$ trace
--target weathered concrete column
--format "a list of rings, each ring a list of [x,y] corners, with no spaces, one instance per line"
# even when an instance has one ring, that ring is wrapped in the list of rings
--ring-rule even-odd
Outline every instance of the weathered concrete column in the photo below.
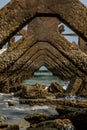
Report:
[[[87,98],[87,80],[85,81],[83,81],[81,85],[77,94],[78,96],[82,96]]]
[[[46,7],[49,8],[55,15],[56,13],[58,17],[73,30],[74,30],[80,37],[85,38],[83,39],[87,41],[87,23],[86,25],[87,21],[87,7],[83,5],[80,1],[81,0],[60,0],[62,1],[58,0],[49,0],[48,2],[45,0],[44,1],[46,2],[43,2],[47,4],[44,4],[48,6]]]
[[[44,16],[48,15],[48,16],[52,15],[58,17],[73,30],[79,35],[87,41],[87,24],[86,26],[87,20],[87,7],[86,7],[78,0],[65,0],[67,1],[61,0],[48,0],[50,1],[45,0],[41,1],[43,0],[35,1],[37,0],[13,0],[8,4],[4,7],[4,8],[0,10],[0,48],[4,44],[15,34],[28,22],[36,15],[37,16],[42,15],[40,16]]]
[[[38,17],[31,21],[31,22],[29,25],[29,29],[27,34],[25,38],[23,38],[20,40],[7,50],[7,52],[3,53],[0,57],[0,63],[1,61],[0,70],[0,74],[1,74],[0,78],[0,82],[2,83],[7,80],[9,79],[10,84],[12,81],[15,85],[16,82],[22,81],[26,76],[26,78],[31,76],[41,65],[46,65],[46,66],[50,71],[59,76],[63,79],[70,79],[75,75],[79,76],[80,78],[84,80],[87,75],[87,55],[78,48],[76,46],[72,46],[70,42],[65,39],[59,32],[57,26],[58,22],[59,23],[61,22],[55,18]],[[51,21],[55,21],[54,23]]]
[[[80,77],[76,76],[74,76],[71,80],[66,91],[67,94],[71,94],[72,96],[76,96],[77,95],[80,88],[81,88],[82,80]]]
[[[79,38],[79,48],[84,52],[87,54],[87,42],[86,42],[81,38]]]
[[[77,68],[79,68],[77,70],[73,70],[77,76],[79,74],[76,74],[78,71],[79,70],[82,72],[83,70],[83,72],[87,77],[87,64],[86,66],[87,60],[87,55],[78,48],[74,46],[71,45],[70,42],[69,42],[62,36],[58,33],[54,32],[56,33],[51,34],[51,33],[48,35],[47,40],[48,38],[50,43],[51,42],[53,46],[55,43],[55,47],[57,47],[58,51],[65,57]],[[85,77],[83,76],[82,76],[83,78]],[[73,67],[72,69],[74,69]]]
[[[86,78],[83,82],[82,79],[80,77],[76,76],[74,76],[71,80],[69,86],[68,84],[68,89],[67,87],[66,93],[70,93],[72,95],[82,96],[87,97],[87,80]],[[81,38],[79,38],[79,47],[83,52],[87,54],[87,42],[86,42]]]
[[[32,0],[32,2],[29,0],[30,1],[24,0],[12,0],[12,1],[8,3],[5,7],[0,10],[0,47],[9,40],[10,36],[11,37],[27,23],[28,21],[29,20],[34,16],[36,12],[37,4],[36,0]]]

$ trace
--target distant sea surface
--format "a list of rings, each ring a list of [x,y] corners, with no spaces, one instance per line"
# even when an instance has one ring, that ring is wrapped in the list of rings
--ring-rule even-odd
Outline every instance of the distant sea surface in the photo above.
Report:
[[[29,85],[33,85],[37,83],[42,84],[48,87],[52,82],[56,82],[60,84],[62,86],[63,86],[64,89],[66,89],[69,82],[67,81],[63,81],[56,76],[54,75],[50,72],[36,72],[35,71],[34,76],[33,78],[27,79],[23,81],[25,85],[26,84]]]

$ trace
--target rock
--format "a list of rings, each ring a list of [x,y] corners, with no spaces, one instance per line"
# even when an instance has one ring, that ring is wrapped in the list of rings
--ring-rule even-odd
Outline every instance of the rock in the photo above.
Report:
[[[77,95],[78,92],[80,88],[82,83],[82,79],[79,77],[75,75],[71,80],[66,90],[66,93],[69,93],[74,96]]]
[[[87,81],[83,81],[77,94],[77,96],[86,97],[87,99]]]
[[[66,90],[67,95],[68,94],[72,94],[70,95],[75,96],[87,97],[87,78],[86,80],[82,80],[80,77],[76,76],[74,76],[71,80]]]
[[[87,107],[87,100],[83,99],[85,100],[75,99],[69,98],[71,99],[67,98],[69,99],[62,98],[58,98],[60,99],[36,99],[38,100],[34,99],[21,99],[18,101],[22,104],[28,104],[32,106],[35,105],[58,105],[58,104],[62,105],[71,106],[85,108]]]
[[[11,124],[8,124],[2,123],[4,124],[0,124],[0,130],[19,130],[19,126],[17,125],[12,124],[14,125]]]
[[[9,93],[9,85],[8,81],[3,82],[5,83],[1,82],[0,85],[0,93]]]
[[[22,90],[22,98],[35,99],[42,98],[46,98],[44,99],[52,97],[53,95],[46,90],[45,91],[45,86],[40,84],[37,84],[29,86],[24,86]]]
[[[59,129],[48,127],[40,127],[36,128],[28,128],[25,130],[57,130]]]
[[[56,119],[58,115],[51,115],[44,113],[37,113],[24,117],[24,119],[30,123],[30,126],[35,127],[38,123],[48,120]]]
[[[8,124],[2,123],[0,123],[0,128],[1,130],[8,127]]]
[[[84,52],[87,54],[87,42],[85,41],[81,38],[79,38],[79,42],[78,45],[79,43],[79,48]]]
[[[52,83],[51,84],[48,88],[48,92],[55,93],[59,93],[59,92],[63,94],[65,91],[61,85],[56,82]]]
[[[59,114],[59,118],[63,118],[62,119],[66,117],[66,118],[70,119],[77,130],[82,130],[82,129],[86,130],[87,128],[87,107],[84,108],[80,106],[79,107],[73,104],[73,106],[72,106],[69,104],[65,105],[58,105],[56,109],[57,110]]]
[[[57,105],[60,101],[62,104],[62,100],[60,99],[55,99],[51,98],[53,99],[50,98],[48,99],[21,99],[19,100],[20,104],[29,104],[30,106],[39,105]]]
[[[0,118],[0,122],[1,122],[5,121],[8,117],[5,115],[1,115]]]
[[[75,126],[76,130],[87,130],[87,108],[85,109],[83,109],[79,111],[79,108],[77,112],[76,110],[75,112],[71,114],[72,113],[68,114],[69,120],[71,118],[72,121],[74,126]]]
[[[33,128],[27,128],[27,130],[59,130],[66,129],[64,130],[68,129],[66,130],[71,130],[71,128],[74,128],[71,121],[68,119],[62,119],[64,120],[60,119],[55,119],[57,120],[50,120],[39,123]]]
[[[9,106],[15,106],[17,104],[14,102],[9,100],[8,103]]]
[[[8,127],[4,129],[7,130],[19,130],[19,126],[17,125],[8,125]]]
[[[18,90],[18,91],[14,93],[14,97],[21,97],[22,93],[22,89],[20,90]]]
[[[17,84],[11,84],[11,83],[9,84],[13,87],[10,87],[9,92],[13,92],[16,93],[20,91],[21,91],[24,86],[24,84],[20,83],[22,84],[15,83]]]
[[[57,99],[60,98],[64,98],[65,97],[65,93],[61,93],[59,92],[55,94],[55,98]]]
[[[75,127],[73,126],[71,121],[68,119],[62,119],[64,120],[60,119],[56,119],[55,121],[54,119],[54,123],[58,126],[56,127],[61,130],[63,129],[67,130],[65,129],[70,130]]]
[[[72,107],[68,105],[57,105],[56,111],[57,110],[60,116],[64,116],[68,114],[69,113],[70,113],[74,112],[78,110],[78,108]],[[80,109],[80,108],[79,107],[79,109]]]

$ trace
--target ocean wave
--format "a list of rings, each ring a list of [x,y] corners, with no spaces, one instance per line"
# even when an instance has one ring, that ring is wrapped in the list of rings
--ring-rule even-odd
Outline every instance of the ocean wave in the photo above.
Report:
[[[0,54],[1,54],[8,49],[6,48],[4,48],[0,50]]]

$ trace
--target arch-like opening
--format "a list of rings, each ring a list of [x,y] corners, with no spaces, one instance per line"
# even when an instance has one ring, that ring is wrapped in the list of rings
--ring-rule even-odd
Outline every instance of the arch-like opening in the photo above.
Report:
[[[79,40],[79,36],[71,29],[66,25],[63,23],[62,23],[57,26],[59,27],[64,26],[64,32],[63,30],[62,34],[70,43],[73,43],[78,44]]]
[[[19,36],[15,36],[15,42],[16,42],[22,38],[24,36],[20,35]]]
[[[38,83],[39,84],[45,85],[47,87],[51,85],[51,83],[56,82],[61,85],[64,89],[66,89],[69,83],[69,81],[64,81],[57,76],[58,75],[54,75],[51,71],[49,71],[47,67],[42,65],[43,66],[39,66],[41,67],[36,71],[34,73],[32,78],[27,79],[23,80],[23,83],[29,85],[33,85]]]
[[[40,68],[35,72],[34,73],[34,77],[43,77],[46,76],[44,77],[48,76],[52,76],[53,74],[54,73],[50,72],[46,66],[40,66]]]
[[[44,17],[51,18],[55,17],[53,18],[58,18],[58,19],[60,22],[60,24],[58,26],[59,29],[62,24],[64,27],[64,29],[61,33],[61,29],[60,32],[70,43],[73,43],[78,44],[79,40],[79,36],[71,29],[65,24],[56,16],[58,15],[55,15],[55,14],[51,16],[51,14],[45,14],[42,16],[38,16],[40,15],[35,16],[34,18],[29,21],[30,22],[21,28],[23,29],[19,30],[19,32],[14,36],[15,38],[15,42],[19,40],[27,34],[28,34],[29,29],[29,25],[32,21],[38,17]],[[56,31],[56,30],[55,29],[55,31]]]
[[[74,42],[74,43],[78,44],[78,35],[73,31],[69,28],[70,27],[66,25],[68,24],[64,23],[65,22],[63,20],[59,18],[57,14],[48,14],[50,13],[46,14],[45,13],[43,14],[38,14],[36,15],[32,18],[26,22],[20,27],[18,28],[21,28],[17,30],[15,34],[16,34],[15,36],[16,40],[16,41],[20,39],[19,37],[23,37],[22,36],[18,31],[22,30],[23,29],[27,31],[28,27],[28,25],[31,21],[37,17],[52,17],[57,18],[61,21],[59,22],[63,22],[63,23],[61,23],[58,27],[61,25],[63,25],[65,29],[66,30],[62,32],[63,36],[69,41],[72,43]],[[13,38],[14,34],[13,35],[11,34]],[[17,32],[19,33],[17,36]],[[9,38],[8,40],[5,42],[8,42]],[[56,31],[56,30],[55,29],[55,31]],[[4,42],[4,44],[5,44],[5,43]]]
[[[39,69],[39,71],[48,71],[47,67],[43,66],[42,65]]]

